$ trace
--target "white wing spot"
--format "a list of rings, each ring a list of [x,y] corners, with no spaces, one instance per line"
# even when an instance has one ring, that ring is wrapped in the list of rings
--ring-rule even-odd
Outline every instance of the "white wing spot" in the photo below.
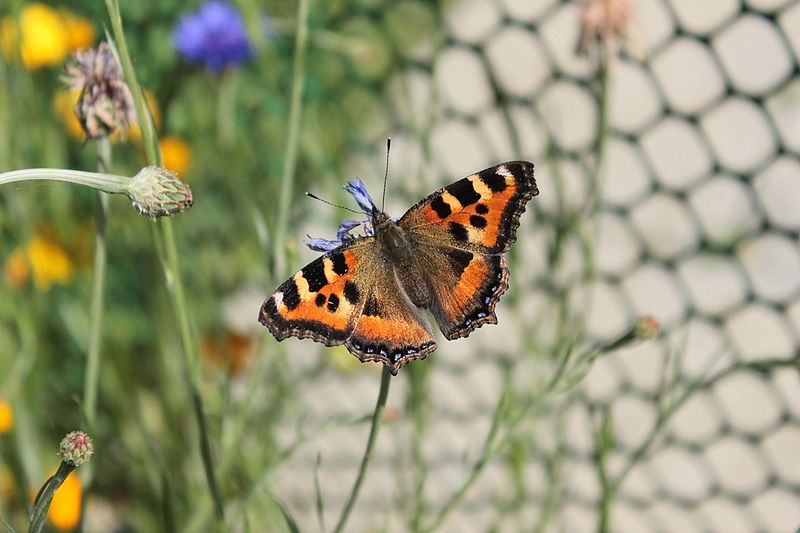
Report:
[[[276,307],[280,306],[283,300],[284,294],[282,291],[279,291],[274,293],[273,297],[275,302]]]

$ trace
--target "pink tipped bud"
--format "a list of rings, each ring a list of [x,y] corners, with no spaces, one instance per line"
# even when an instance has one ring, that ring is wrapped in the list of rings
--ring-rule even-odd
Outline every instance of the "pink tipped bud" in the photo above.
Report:
[[[647,340],[655,338],[661,332],[661,325],[652,315],[647,315],[639,318],[634,325],[634,337],[641,340]]]
[[[77,466],[81,465],[89,460],[94,452],[92,440],[87,434],[81,431],[73,431],[65,436],[62,440],[59,447],[59,454],[64,462]]]

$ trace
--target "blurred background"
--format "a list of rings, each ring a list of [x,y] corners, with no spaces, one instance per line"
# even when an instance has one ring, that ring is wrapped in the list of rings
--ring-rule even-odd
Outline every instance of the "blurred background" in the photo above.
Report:
[[[485,326],[461,341],[438,340],[437,352],[402,369],[392,385],[377,448],[347,531],[794,531],[800,524],[800,109],[800,2],[792,0],[446,0],[383,0],[190,2],[144,0],[120,5],[130,55],[158,134],[163,162],[193,188],[194,206],[173,219],[211,451],[230,530],[286,530],[288,513],[303,531],[329,529],[339,516],[363,453],[380,378],[379,366],[360,363],[345,350],[292,339],[279,344],[256,320],[260,304],[286,277],[318,255],[302,245],[306,235],[332,238],[344,212],[304,198],[304,190],[351,206],[340,186],[357,175],[379,197],[387,137],[392,136],[386,211],[397,217],[425,194],[476,171],[514,158],[534,161],[540,194],[529,204],[510,255],[511,288],[498,307],[499,326]],[[122,198],[109,198],[105,296],[92,473],[79,469],[58,492],[48,527],[64,531],[206,531],[213,512],[181,360],[179,326],[159,258],[160,234]],[[57,443],[65,433],[82,427],[96,227],[94,190],[61,183],[28,182],[0,186],[0,518],[22,531],[32,496],[58,465]],[[72,52],[99,44],[109,23],[104,3],[87,0],[40,3],[7,0],[0,5],[0,172],[36,166],[96,170],[96,151],[72,111],[81,93],[61,81]],[[112,173],[131,176],[146,164],[142,135],[135,126],[112,137]]]

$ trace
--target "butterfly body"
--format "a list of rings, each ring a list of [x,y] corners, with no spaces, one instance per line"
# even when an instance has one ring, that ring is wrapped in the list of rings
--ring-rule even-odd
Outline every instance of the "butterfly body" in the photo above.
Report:
[[[343,344],[361,360],[381,362],[394,374],[407,362],[423,358],[437,347],[425,311],[432,313],[444,336],[449,339],[465,337],[485,323],[497,323],[494,308],[501,295],[507,291],[509,273],[503,256],[515,239],[520,216],[529,200],[537,193],[532,163],[517,161],[502,164],[469,176],[435,192],[412,207],[397,222],[378,209],[359,181],[349,184],[349,190],[369,218],[367,236],[353,237],[348,234],[353,224],[346,220],[340,228],[340,241],[324,241],[327,253],[300,270],[280,286],[261,308],[259,319],[279,341],[291,336],[312,339],[330,346]]]

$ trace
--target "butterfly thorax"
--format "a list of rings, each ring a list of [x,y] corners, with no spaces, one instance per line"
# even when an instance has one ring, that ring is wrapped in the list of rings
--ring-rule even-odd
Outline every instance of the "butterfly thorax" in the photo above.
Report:
[[[407,231],[385,213],[376,211],[371,218],[375,237],[383,259],[392,265],[396,278],[406,294],[414,305],[425,308],[430,307],[431,299],[429,286],[426,273],[417,259],[415,252],[417,245]]]

